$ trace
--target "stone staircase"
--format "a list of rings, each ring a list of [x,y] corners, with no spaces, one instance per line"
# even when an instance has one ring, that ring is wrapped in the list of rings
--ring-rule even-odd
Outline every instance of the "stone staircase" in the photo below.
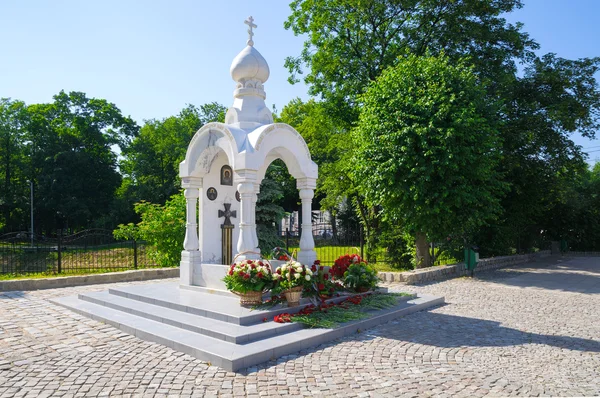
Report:
[[[296,312],[310,303],[306,302],[294,308],[279,305],[268,309],[252,309],[239,306],[239,298],[232,295],[213,294],[209,290],[197,291],[180,288],[177,283],[159,283],[147,285],[137,285],[110,289],[106,291],[89,293],[55,299],[51,301],[85,316],[109,324],[141,339],[158,343],[231,371],[235,371],[308,348],[388,321],[394,318],[444,303],[444,298],[431,296],[413,297],[408,296],[405,301],[392,308],[373,312],[371,318],[347,323],[335,329],[308,329],[297,323],[274,323],[273,316],[286,312]],[[332,299],[339,301],[344,298]]]

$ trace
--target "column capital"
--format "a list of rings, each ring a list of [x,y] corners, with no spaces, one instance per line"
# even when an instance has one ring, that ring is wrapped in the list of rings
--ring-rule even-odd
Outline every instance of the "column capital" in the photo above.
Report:
[[[255,192],[254,184],[250,182],[239,182],[237,185],[237,190],[239,191],[240,195],[254,194]]]
[[[315,178],[311,178],[305,177],[307,178],[298,178],[296,181],[297,189],[301,190],[304,189],[309,189],[313,190],[316,189],[316,180]]]
[[[199,197],[199,189],[197,188],[188,188],[184,189],[184,197],[187,199],[195,199]]]
[[[249,169],[235,169],[234,172],[234,183],[250,182],[254,183],[257,179],[257,170]]]
[[[201,188],[203,185],[203,178],[201,177],[186,177],[182,178],[182,187],[185,188]]]
[[[314,198],[314,191],[315,190],[311,189],[304,188],[299,190],[299,195],[301,200],[310,200]]]

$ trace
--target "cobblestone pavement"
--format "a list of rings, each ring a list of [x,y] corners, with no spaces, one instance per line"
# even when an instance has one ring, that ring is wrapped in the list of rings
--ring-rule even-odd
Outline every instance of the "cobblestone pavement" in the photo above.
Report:
[[[0,293],[0,396],[169,396],[271,396],[284,395],[307,396],[452,396],[465,397],[490,396],[589,396],[600,395],[600,258],[575,258],[542,262],[485,273],[475,279],[463,278],[417,287],[394,285],[393,289],[444,295],[448,304],[431,310],[417,313],[347,338],[236,373],[227,372],[157,344],[145,342],[48,302],[49,298],[106,289],[109,285],[101,285],[40,291]]]

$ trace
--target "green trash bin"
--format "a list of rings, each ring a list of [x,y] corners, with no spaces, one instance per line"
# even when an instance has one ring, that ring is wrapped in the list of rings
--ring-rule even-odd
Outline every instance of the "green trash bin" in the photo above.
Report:
[[[469,246],[465,247],[464,251],[465,255],[465,266],[468,271],[470,271],[471,276],[473,276],[474,269],[475,269],[479,260],[479,249],[478,247],[473,245],[474,246]]]
[[[561,253],[565,253],[568,252],[569,248],[568,247],[568,242],[564,239],[560,241],[560,249]]]

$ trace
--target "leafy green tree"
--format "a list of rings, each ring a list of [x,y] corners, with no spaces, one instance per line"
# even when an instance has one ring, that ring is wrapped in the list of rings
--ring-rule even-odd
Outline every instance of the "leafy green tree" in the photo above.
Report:
[[[514,59],[527,59],[538,46],[521,29],[522,25],[508,25],[502,15],[523,6],[520,0],[375,0],[371,1],[349,0],[293,0],[290,5],[292,12],[285,24],[286,29],[290,29],[297,35],[308,35],[300,56],[286,58],[286,64],[291,74],[290,81],[294,82],[308,69],[304,80],[309,86],[311,94],[320,96],[332,105],[331,110],[335,110],[338,118],[354,124],[358,117],[357,96],[388,67],[394,64],[397,57],[409,53],[421,55],[443,51],[454,60],[469,56],[481,74],[495,79],[515,71]]]
[[[281,205],[284,190],[278,181],[280,177],[284,176],[287,172],[285,165],[282,161],[275,161],[270,165],[262,182],[256,205],[256,222],[257,234],[259,241],[259,247],[264,256],[268,256],[271,252],[273,248],[283,246],[283,243],[279,234],[278,224],[285,215],[284,209]],[[285,181],[289,181],[286,177]]]
[[[438,57],[430,56],[408,56],[398,60],[397,65],[386,70],[368,89],[362,98],[363,104],[358,127],[354,132],[356,181],[370,204],[380,206],[383,217],[398,223],[406,230],[414,234],[417,251],[417,266],[430,266],[428,241],[441,241],[454,234],[468,240],[477,229],[500,214],[500,197],[504,188],[497,171],[500,141],[496,127],[494,109],[485,99],[485,93],[472,69],[443,55]]]
[[[81,92],[66,93],[62,90],[50,104],[36,104],[27,107],[27,119],[24,123],[25,135],[27,141],[26,152],[29,157],[29,163],[27,169],[28,178],[35,183],[35,204],[36,224],[40,230],[50,232],[58,226],[59,220],[63,219],[70,228],[85,228],[94,225],[111,211],[114,194],[121,181],[121,177],[117,170],[117,156],[112,150],[112,146],[125,147],[138,132],[138,126],[129,117],[124,117],[116,106],[102,99],[88,98]]]
[[[569,137],[575,130],[592,139],[597,129],[600,111],[596,79],[598,59],[566,60],[551,54],[538,58],[534,53],[539,47],[522,28],[522,24],[508,24],[503,16],[523,6],[520,0],[377,0],[366,2],[355,0],[295,0],[290,5],[292,12],[285,25],[297,35],[306,35],[304,50],[298,56],[288,57],[286,61],[292,83],[302,75],[312,94],[320,96],[329,116],[348,133],[358,120],[360,94],[387,68],[393,65],[398,57],[434,55],[442,52],[455,63],[462,59],[474,67],[473,71],[485,85],[485,96],[491,101],[501,101],[497,116],[500,122],[497,127],[503,139],[501,169],[510,190],[502,202],[504,216],[492,225],[483,227],[478,236],[484,253],[493,254],[527,250],[539,238],[551,208],[560,201],[559,196],[571,178],[581,171],[583,155]],[[382,235],[382,228],[390,224],[378,219],[378,209],[360,204],[361,196],[356,194],[354,201],[367,229],[369,239]],[[357,183],[349,178],[338,185],[340,193],[346,187],[350,197]],[[346,159],[334,160],[340,175],[345,175]],[[525,76],[520,76],[516,66],[517,61],[525,66]],[[328,186],[327,192],[337,191]]]
[[[135,211],[142,220],[138,223],[121,224],[113,233],[116,238],[132,240],[133,239],[146,241],[150,245],[149,256],[158,264],[165,267],[173,267],[178,265],[181,259],[181,252],[185,235],[186,202],[182,193],[176,193],[163,205],[155,204],[144,201],[135,204]]]
[[[294,99],[284,107],[279,120],[294,127],[302,136],[309,148],[312,160],[319,164],[319,176],[315,202],[320,200],[322,209],[335,211],[340,201],[349,195],[347,179],[351,176],[341,167],[344,163],[340,159],[347,159],[351,152],[351,143],[347,139],[346,129],[336,124],[334,119],[330,116],[324,102],[319,102],[312,100],[305,103],[298,99]],[[294,189],[294,195],[297,201],[298,192]]]
[[[124,181],[120,193],[131,203],[141,200],[145,200],[155,203],[163,203],[170,197],[179,191],[180,183],[178,172],[179,163],[184,159],[187,148],[194,134],[206,123],[217,121],[223,122],[226,108],[214,102],[197,107],[190,104],[176,116],[172,116],[161,120],[147,120],[132,144],[123,151],[124,158],[119,165],[124,177]]]
[[[0,193],[0,230],[6,226],[13,230],[22,228],[27,214],[26,208],[29,204],[28,197],[29,186],[25,172],[28,161],[25,150],[25,136],[23,128],[26,108],[24,102],[1,98],[0,103],[0,166],[3,176],[1,183],[2,189]]]

